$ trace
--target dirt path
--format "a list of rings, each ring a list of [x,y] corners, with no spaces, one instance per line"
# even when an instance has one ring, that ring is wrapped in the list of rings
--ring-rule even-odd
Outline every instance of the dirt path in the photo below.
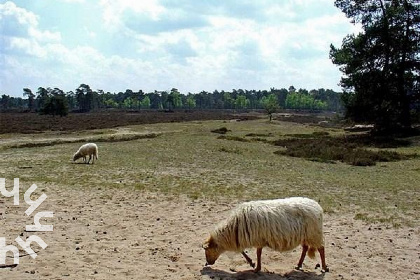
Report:
[[[71,189],[64,187],[44,185],[39,187],[37,194],[46,193],[48,198],[37,211],[54,211],[54,218],[48,218],[40,223],[54,225],[54,231],[37,234],[49,245],[44,251],[33,242],[32,247],[39,253],[35,260],[27,256],[20,257],[20,264],[14,268],[0,269],[0,279],[268,279],[415,279],[420,279],[420,241],[419,228],[388,229],[378,225],[367,225],[348,216],[327,215],[325,225],[327,258],[331,271],[324,275],[318,269],[314,269],[318,261],[309,259],[305,261],[303,272],[292,270],[300,255],[300,249],[286,253],[279,253],[264,249],[262,258],[263,271],[257,274],[245,270],[249,269],[239,254],[229,253],[222,255],[213,267],[204,267],[205,259],[201,244],[214,224],[224,218],[236,202],[192,201],[186,198],[161,196],[157,194],[147,194],[136,190],[108,189],[95,188],[89,189]],[[19,206],[14,206],[11,197],[0,201],[2,211],[1,220],[1,235],[5,234],[7,244],[17,245],[13,240],[20,234],[24,240],[34,233],[24,232],[26,224],[32,224],[33,216],[27,218],[24,214],[26,207],[22,198]],[[253,249],[249,255],[256,257]],[[7,263],[12,263],[9,257]]]

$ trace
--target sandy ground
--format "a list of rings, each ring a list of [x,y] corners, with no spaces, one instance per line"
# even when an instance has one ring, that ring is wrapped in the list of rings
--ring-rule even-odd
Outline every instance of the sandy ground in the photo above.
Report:
[[[327,262],[331,272],[323,274],[315,267],[319,260],[305,259],[304,271],[293,270],[300,255],[300,247],[291,252],[281,253],[264,248],[262,257],[263,269],[258,273],[251,272],[240,254],[226,253],[211,267],[204,267],[205,259],[201,244],[215,224],[226,216],[228,212],[237,202],[233,201],[217,201],[191,200],[186,198],[162,196],[129,189],[104,189],[98,188],[86,189],[44,185],[39,187],[37,194],[45,193],[49,198],[28,218],[24,213],[27,207],[22,198],[19,206],[14,206],[11,198],[0,197],[0,236],[6,236],[6,244],[18,246],[14,240],[19,235],[23,240],[35,233],[49,245],[44,251],[33,242],[32,247],[39,255],[34,259],[24,255],[25,251],[21,251],[20,264],[13,268],[0,268],[0,279],[263,279],[267,280],[306,279],[420,279],[420,228],[412,228],[390,229],[385,226],[367,224],[353,219],[354,214],[342,215],[325,215],[325,230]],[[37,233],[25,232],[25,224],[33,224],[33,215],[41,211],[54,211],[54,217],[41,220],[43,224],[53,224],[54,231]],[[255,250],[249,250],[250,256],[255,259]],[[11,254],[8,254],[7,264],[12,264]]]

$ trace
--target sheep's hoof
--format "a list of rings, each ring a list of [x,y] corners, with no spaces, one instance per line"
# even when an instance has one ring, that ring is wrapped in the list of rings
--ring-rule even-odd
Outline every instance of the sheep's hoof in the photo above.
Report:
[[[303,271],[303,270],[302,266],[297,266],[296,265],[295,270]]]
[[[315,269],[317,269],[321,267],[319,263],[317,265],[316,263]]]
[[[257,272],[261,271],[261,268],[258,268],[258,267],[254,269],[254,273],[259,273]]]
[[[329,268],[327,267],[324,268],[320,271],[323,273],[329,272]]]
[[[249,263],[251,267],[255,268],[255,263],[251,262]]]

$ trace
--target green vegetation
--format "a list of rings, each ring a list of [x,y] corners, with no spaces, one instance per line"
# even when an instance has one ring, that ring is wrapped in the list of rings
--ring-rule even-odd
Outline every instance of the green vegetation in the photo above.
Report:
[[[279,103],[276,95],[275,94],[271,94],[266,97],[263,97],[261,101],[262,105],[263,105],[264,109],[269,117],[270,122],[272,119],[272,114],[276,112],[279,108]]]
[[[320,100],[315,99],[314,96],[308,94],[302,93],[297,93],[293,92],[287,96],[285,104],[287,108],[297,109],[322,110],[326,110],[328,107],[327,103]]]
[[[375,1],[371,0],[363,1],[336,0],[334,5],[355,23],[360,24],[362,31],[356,35],[352,34],[344,37],[341,49],[331,45],[330,56],[334,64],[338,64],[344,75],[341,80],[341,84],[345,92],[344,97],[347,117],[357,122],[375,123],[375,133],[385,135],[392,133],[410,132],[412,121],[410,111],[419,114],[420,89],[419,85],[420,77],[419,67],[420,39],[420,6],[418,0]]]
[[[286,147],[286,150],[280,150],[276,152],[276,154],[304,158],[315,161],[326,162],[331,163],[335,161],[339,161],[358,166],[371,166],[376,164],[376,162],[386,162],[404,160],[417,157],[416,154],[407,155],[398,153],[394,151],[380,150],[379,151],[369,150],[363,147],[360,142],[354,141],[353,137],[319,137],[312,135],[316,137],[311,137],[284,139],[274,141],[274,145]]]
[[[140,139],[147,139],[154,138],[160,135],[156,133],[146,133],[144,134],[132,133],[129,134],[108,134],[104,136],[94,136],[74,138],[68,138],[54,139],[35,141],[26,142],[20,143],[16,143],[0,146],[0,149],[19,148],[26,148],[39,147],[52,146],[61,144],[72,143],[95,142],[115,142],[130,141]]]
[[[61,117],[69,115],[68,114],[68,106],[67,99],[62,95],[56,95],[48,97],[44,105],[40,110],[41,114],[46,114],[55,116],[56,115],[60,115]]]
[[[222,127],[217,129],[211,130],[211,132],[221,134],[225,134],[229,131],[226,127]]]
[[[157,192],[174,195],[185,195],[194,199],[217,199],[242,200],[278,198],[292,196],[307,196],[318,200],[327,213],[352,216],[370,223],[376,222],[394,226],[418,226],[420,218],[418,207],[420,200],[418,196],[420,176],[420,159],[411,157],[401,161],[381,162],[370,167],[351,166],[340,161],[330,164],[274,154],[280,148],[272,144],[280,138],[310,141],[349,135],[341,130],[276,121],[268,122],[264,119],[238,122],[207,121],[149,124],[120,128],[124,135],[117,139],[115,130],[89,131],[60,134],[52,132],[27,135],[15,135],[11,138],[3,138],[0,144],[0,177],[8,178],[19,177],[23,188],[35,183],[40,187],[45,184],[52,184],[57,188],[69,189],[78,188],[134,188],[141,192]],[[72,156],[81,144],[71,141],[78,137],[85,139],[95,139],[99,147],[99,160],[93,165],[72,163]],[[385,143],[364,147],[369,150],[387,150],[403,155],[420,154],[419,137],[413,137],[402,143],[396,142],[385,148]],[[37,146],[22,145],[10,148],[11,144],[31,142],[49,142],[53,145]],[[216,127],[226,127],[230,132],[224,135],[216,135],[210,131]],[[131,135],[151,135],[151,130],[159,137],[127,138]],[[348,141],[364,143],[365,139],[354,136],[356,140]],[[234,138],[248,141],[226,141]],[[254,141],[255,136],[267,141]]]
[[[41,112],[50,98],[57,96],[62,97],[68,106],[69,111],[88,112],[100,109],[109,109],[140,110],[145,109],[170,111],[177,110],[197,110],[230,109],[235,110],[264,109],[270,117],[278,108],[293,109],[342,111],[341,98],[341,93],[328,89],[314,89],[310,91],[303,89],[296,90],[293,86],[288,90],[284,88],[280,89],[271,88],[270,90],[251,90],[235,89],[229,92],[216,90],[212,92],[203,91],[196,93],[181,94],[175,87],[168,91],[157,91],[145,93],[141,90],[135,91],[128,89],[124,92],[114,93],[91,89],[88,84],[81,84],[76,90],[65,93],[60,88],[49,88],[39,87],[35,94],[28,88],[23,89],[23,95],[26,99],[13,97],[3,94],[0,99],[0,110],[16,109]]]
[[[220,136],[216,139],[220,139],[229,140],[243,142],[248,142],[251,141],[247,139],[239,136],[234,136],[228,135],[226,136],[222,135],[224,136]]]
[[[386,147],[405,146],[410,143],[406,141],[390,138],[376,138],[367,134],[335,137],[330,137],[329,133],[325,131],[317,131],[310,134],[286,134],[284,138],[272,141],[269,141],[265,138],[261,138],[261,136],[272,136],[272,134],[261,134],[251,133],[244,136],[252,137],[251,139],[237,136],[219,136],[218,139],[223,139],[243,142],[256,141],[271,143],[277,146],[283,147],[285,149],[276,151],[275,154],[308,159],[314,161],[329,163],[335,163],[335,161],[339,161],[357,166],[370,166],[374,165],[378,162],[386,162],[404,160],[419,157],[417,154],[401,154],[394,151],[382,150],[370,150],[367,146],[371,145],[382,148]]]

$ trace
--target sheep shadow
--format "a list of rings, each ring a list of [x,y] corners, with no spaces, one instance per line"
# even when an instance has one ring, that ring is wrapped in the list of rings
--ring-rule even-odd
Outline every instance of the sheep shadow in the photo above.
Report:
[[[253,279],[266,280],[301,280],[305,279],[312,280],[320,280],[324,279],[324,274],[318,274],[314,272],[307,272],[303,271],[293,270],[282,275],[271,272],[259,271],[261,272],[256,273],[252,270],[248,270],[239,272],[230,272],[217,269],[214,269],[210,267],[205,267],[200,271],[202,276],[207,276],[211,279],[230,280],[249,280]]]
[[[81,161],[75,161],[77,162],[72,162],[69,164],[74,164],[78,165],[82,164],[83,165],[94,165],[92,163],[88,163]]]

